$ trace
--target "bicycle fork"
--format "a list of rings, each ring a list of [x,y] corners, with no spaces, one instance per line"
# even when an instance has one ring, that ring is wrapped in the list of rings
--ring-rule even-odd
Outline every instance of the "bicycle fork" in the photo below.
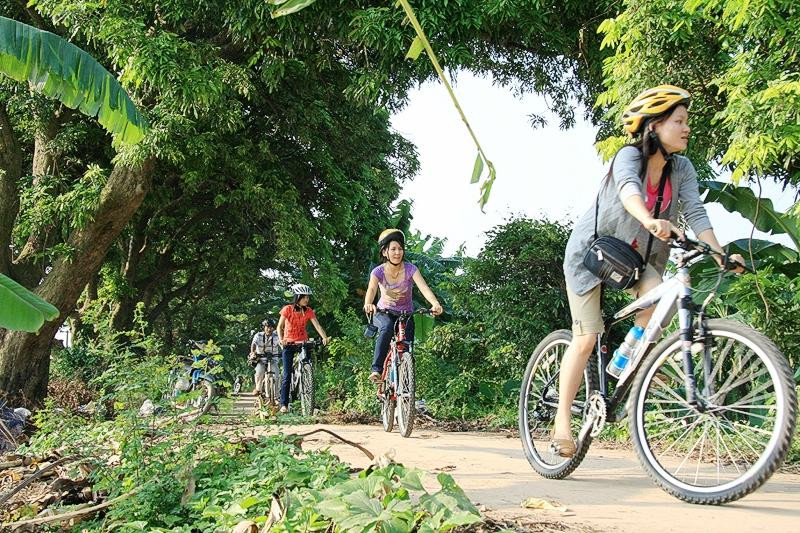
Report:
[[[678,277],[682,283],[679,297],[677,302],[684,376],[684,381],[686,400],[689,405],[703,413],[705,405],[697,397],[697,385],[694,375],[694,363],[692,359],[692,347],[694,343],[693,322],[693,304],[691,296],[691,288],[688,268],[684,266],[679,268]],[[703,365],[706,376],[710,376],[710,357],[707,349],[704,350]]]

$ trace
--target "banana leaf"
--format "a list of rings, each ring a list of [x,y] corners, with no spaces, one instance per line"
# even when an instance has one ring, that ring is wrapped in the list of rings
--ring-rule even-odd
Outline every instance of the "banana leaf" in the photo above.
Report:
[[[39,330],[46,320],[52,320],[58,317],[59,313],[58,309],[38,296],[4,275],[0,274],[0,327],[12,330],[19,330],[33,333]]]
[[[750,188],[714,181],[705,181],[700,183],[701,191],[707,191],[705,202],[717,202],[730,212],[740,214],[755,224],[756,228],[761,231],[773,234],[787,234],[792,240],[796,247],[800,250],[800,230],[797,219],[791,215],[775,210],[771,200],[763,198],[759,200]]]
[[[96,117],[102,126],[126,143],[135,144],[142,139],[147,129],[147,123],[115,77],[86,52],[58,36],[11,19],[0,17],[0,72],[19,82],[26,82],[35,90],[91,117]]]

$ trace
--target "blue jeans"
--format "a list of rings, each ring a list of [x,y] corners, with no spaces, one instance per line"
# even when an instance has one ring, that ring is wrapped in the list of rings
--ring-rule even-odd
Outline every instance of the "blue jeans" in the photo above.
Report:
[[[371,369],[375,372],[382,373],[384,364],[395,329],[396,318],[385,313],[376,312],[373,319],[373,324],[379,328],[376,337],[373,360]],[[406,323],[405,332],[406,341],[412,342],[414,338],[414,322],[413,318],[409,318]]]
[[[283,371],[282,375],[280,405],[288,407],[289,401],[290,386],[292,378],[294,356],[296,352],[300,351],[301,346],[297,345],[287,345],[283,348],[282,355]],[[307,348],[307,354],[309,349]]]

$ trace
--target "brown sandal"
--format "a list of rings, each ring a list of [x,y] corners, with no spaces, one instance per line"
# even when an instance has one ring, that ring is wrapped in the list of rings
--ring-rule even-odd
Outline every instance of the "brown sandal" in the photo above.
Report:
[[[550,447],[553,453],[565,458],[570,458],[574,456],[577,450],[576,444],[572,438],[566,439],[555,439],[552,433],[551,436]]]

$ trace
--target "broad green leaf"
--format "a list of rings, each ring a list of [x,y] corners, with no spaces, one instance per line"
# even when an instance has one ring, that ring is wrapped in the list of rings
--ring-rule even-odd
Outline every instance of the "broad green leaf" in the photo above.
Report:
[[[421,480],[422,471],[415,469],[409,469],[399,480],[402,486],[414,490],[424,490]],[[415,320],[415,336],[416,334],[418,325]],[[415,317],[423,318],[423,315],[415,315]],[[424,318],[428,318],[432,321],[432,317],[425,316]]]
[[[364,491],[358,491],[344,496],[343,499],[350,507],[350,509],[353,514],[365,514],[377,518],[383,510],[379,502],[371,498]]]
[[[715,181],[700,182],[700,189],[708,191],[704,202],[718,202],[728,211],[740,214],[755,224],[756,228],[761,231],[776,234],[786,233],[800,250],[800,230],[794,217],[775,210],[771,200],[763,198],[759,200],[749,187],[740,187]]]
[[[262,502],[260,498],[253,496],[249,496],[238,502],[241,508],[246,510],[253,506],[258,504]]]
[[[271,13],[272,18],[276,18],[294,13],[303,9],[311,5],[317,1],[315,0],[289,0],[282,3],[280,8]]]
[[[482,156],[478,153],[475,160],[474,165],[473,171],[470,184],[474,184],[478,182],[483,171],[484,166]]]
[[[416,36],[411,45],[406,55],[406,58],[416,60],[424,49],[424,45],[422,39],[418,36]]]
[[[46,320],[53,320],[58,317],[59,313],[58,309],[38,296],[5,275],[0,274],[0,327],[12,330],[26,331],[32,333],[38,331]]]
[[[20,82],[27,82],[34,90],[59,101],[69,108],[76,109],[91,117],[96,116],[101,125],[127,143],[134,144],[142,139],[147,129],[146,122],[116,78],[87,53],[59,36],[4,17],[0,17],[0,72]]]
[[[348,507],[341,499],[335,498],[329,498],[318,503],[316,507],[316,511],[336,522],[340,522],[346,519],[351,514]]]

